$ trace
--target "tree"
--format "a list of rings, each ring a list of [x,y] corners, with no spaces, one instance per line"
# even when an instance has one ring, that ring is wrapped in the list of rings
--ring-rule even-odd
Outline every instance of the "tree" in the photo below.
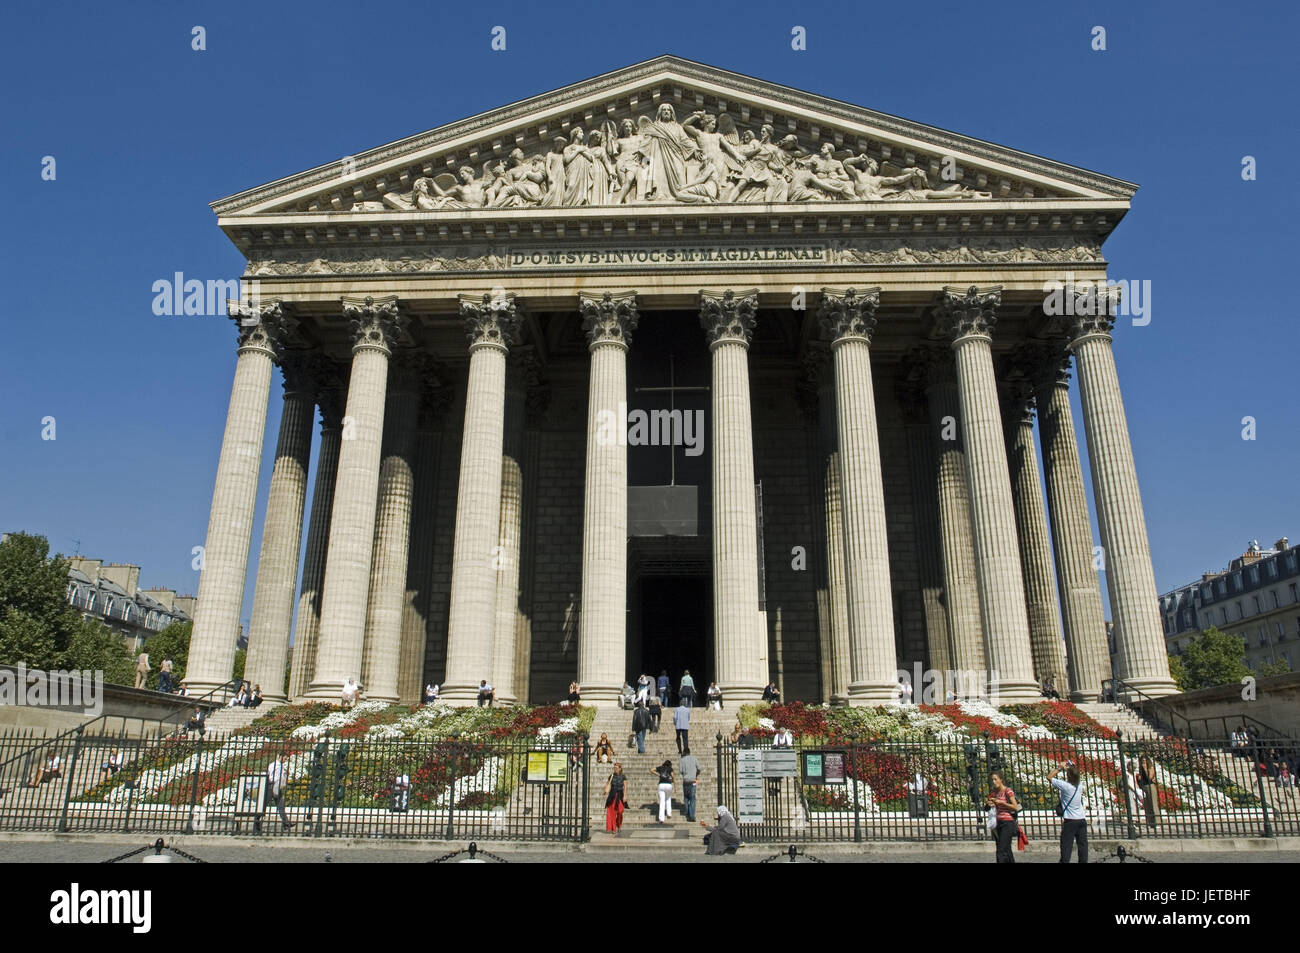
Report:
[[[12,664],[25,664],[28,668],[49,670],[59,668],[60,654],[57,649],[55,632],[42,620],[17,607],[9,607],[0,620],[0,661]]]
[[[1243,661],[1244,645],[1239,637],[1224,633],[1212,626],[1190,641],[1181,657],[1180,667],[1183,676],[1178,685],[1186,691],[1238,682],[1252,674]]]
[[[232,675],[232,679],[243,679],[247,653],[245,649],[236,649],[234,656]]]
[[[1263,677],[1282,675],[1290,673],[1291,669],[1288,664],[1280,659],[1262,663],[1257,672],[1258,676]]]
[[[146,646],[154,670],[150,675],[148,681],[149,687],[156,687],[158,675],[157,668],[164,659],[170,658],[173,663],[172,685],[178,685],[185,677],[192,627],[192,622],[172,622],[149,638]]]
[[[83,619],[70,640],[65,660],[65,668],[87,671],[102,671],[106,682],[111,684],[132,685],[134,678],[134,662],[120,634],[96,619]]]
[[[6,536],[0,544],[0,662],[25,663],[30,667],[49,670],[65,668],[67,648],[73,636],[81,627],[81,616],[66,600],[69,562],[60,556],[50,557],[48,541],[42,536],[18,532]]]

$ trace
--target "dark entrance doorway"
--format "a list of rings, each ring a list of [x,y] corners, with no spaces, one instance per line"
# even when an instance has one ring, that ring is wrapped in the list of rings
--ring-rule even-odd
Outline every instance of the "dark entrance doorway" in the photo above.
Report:
[[[672,693],[671,702],[676,704],[678,687],[683,671],[690,669],[698,694],[702,697],[712,678],[714,665],[712,588],[710,577],[701,575],[675,575],[671,576],[641,576],[637,582],[637,632],[639,645],[634,644],[635,652],[629,654],[629,662],[636,668],[633,677],[643,671],[655,680],[663,669],[668,671]]]

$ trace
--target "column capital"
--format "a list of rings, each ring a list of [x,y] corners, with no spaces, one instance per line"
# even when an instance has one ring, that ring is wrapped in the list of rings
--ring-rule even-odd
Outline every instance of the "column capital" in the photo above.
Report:
[[[629,291],[616,294],[606,291],[599,297],[581,293],[579,297],[579,311],[583,320],[583,329],[589,339],[589,349],[604,345],[614,345],[626,349],[630,346],[632,334],[638,325],[637,291]]]
[[[998,285],[981,289],[973,285],[965,289],[946,286],[941,291],[937,307],[941,330],[952,337],[954,346],[966,338],[977,337],[989,340],[996,322],[996,309],[1000,305],[1002,287]]]
[[[834,347],[851,340],[858,340],[870,344],[877,322],[875,312],[879,304],[880,287],[859,290],[852,288],[841,290],[822,288],[818,315],[824,334],[830,338]]]
[[[298,323],[292,312],[292,306],[287,302],[275,300],[265,304],[256,303],[252,304],[231,299],[227,301],[228,317],[237,324],[238,341],[237,348],[240,353],[247,351],[260,351],[278,362],[283,355],[286,340],[294,335]]]
[[[1023,424],[1033,425],[1036,406],[1035,397],[1035,388],[1032,380],[1026,376],[1015,376],[1004,381],[1002,385],[1004,402],[1008,412],[1007,424],[1012,427]]]
[[[361,299],[345,297],[341,299],[344,316],[349,319],[354,353],[367,349],[380,351],[387,355],[404,334],[409,318],[400,312],[397,296],[387,296],[377,299],[371,296]]]
[[[721,344],[735,343],[747,348],[752,338],[752,332],[756,322],[757,300],[757,289],[738,292],[731,289],[717,292],[700,289],[700,320],[711,350]]]
[[[1116,316],[1119,297],[1118,288],[1090,289],[1084,291],[1072,290],[1072,312],[1066,316],[1065,322],[1069,339],[1067,347],[1072,350],[1079,344],[1090,339],[1100,339],[1110,342]]]
[[[320,374],[316,381],[315,399],[320,411],[322,433],[340,431],[345,410],[348,380],[343,367],[338,361],[327,360],[322,363]]]
[[[282,384],[285,396],[305,396],[315,401],[323,376],[329,373],[331,363],[318,350],[304,348],[292,348],[284,351],[280,361],[282,376]]]
[[[465,322],[465,328],[471,352],[481,347],[492,347],[507,353],[511,344],[515,341],[522,318],[522,311],[514,294],[497,290],[477,296],[463,294],[459,296],[461,315]]]
[[[1024,345],[1013,354],[1013,362],[1031,382],[1037,394],[1042,394],[1054,387],[1068,387],[1071,375],[1071,355],[1063,340],[1050,340]]]

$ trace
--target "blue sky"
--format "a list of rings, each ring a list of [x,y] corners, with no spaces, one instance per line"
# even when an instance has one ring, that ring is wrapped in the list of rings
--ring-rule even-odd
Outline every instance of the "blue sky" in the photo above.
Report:
[[[196,590],[190,550],[203,541],[234,363],[233,328],[224,319],[153,315],[151,284],[178,271],[201,279],[238,277],[243,259],[218,229],[207,203],[237,191],[662,53],[671,53],[1133,180],[1142,186],[1126,219],[1105,246],[1112,277],[1152,281],[1152,322],[1116,331],[1117,356],[1161,591],[1222,565],[1252,538],[1300,537],[1300,398],[1294,293],[1296,188],[1297,7],[1271,2],[1217,10],[1192,3],[930,3],[922,11],[857,3],[607,4],[247,3],[11,4],[4,17],[0,118],[5,326],[0,351],[0,529],[45,533],[57,550],[143,565],[141,584]],[[279,414],[273,397],[253,553],[255,560]],[[506,26],[507,51],[492,52],[490,30]],[[794,25],[807,28],[807,51],[790,49]],[[1257,158],[1258,180],[1240,178],[1245,155]],[[194,25],[206,28],[206,52],[190,49]],[[1096,24],[1107,30],[1106,52],[1089,48]],[[55,156],[57,179],[41,181],[41,160]],[[1246,415],[1257,420],[1257,440],[1240,438]],[[57,440],[40,439],[46,416],[56,419]]]

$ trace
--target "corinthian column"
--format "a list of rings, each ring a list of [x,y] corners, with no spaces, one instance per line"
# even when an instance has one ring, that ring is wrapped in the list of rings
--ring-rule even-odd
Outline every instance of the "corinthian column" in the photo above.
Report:
[[[952,667],[965,675],[957,692],[964,694],[971,674],[987,670],[977,568],[971,519],[970,497],[966,479],[966,449],[960,426],[960,401],[956,382],[954,357],[950,349],[928,349],[925,355],[929,361],[927,371],[927,398],[931,432],[937,458],[934,475],[938,500],[941,555]]]
[[[607,292],[599,299],[582,295],[579,302],[590,350],[590,371],[584,512],[581,605],[579,627],[578,680],[583,696],[599,704],[615,701],[626,678],[627,538],[626,355],[638,321],[636,293],[631,291],[616,296]]]
[[[394,296],[379,300],[368,297],[361,301],[344,300],[343,311],[351,322],[353,353],[329,536],[319,638],[309,697],[337,699],[343,682],[361,676],[374,535],[389,359],[392,347],[406,326]]]
[[[384,420],[385,424],[374,536],[374,556],[371,570],[361,679],[368,698],[391,702],[399,699],[399,666],[409,550],[414,480],[413,472],[420,379],[425,365],[418,355],[396,358],[390,367]]]
[[[1008,456],[1020,550],[1034,670],[1039,681],[1051,676],[1055,682],[1065,673],[1066,664],[1057,595],[1053,577],[1052,558],[1033,434],[1034,407],[1032,387],[1028,380],[1022,377],[1009,382],[1006,424]]]
[[[1075,357],[1094,488],[1094,497],[1099,519],[1116,641],[1115,674],[1132,686],[1154,697],[1178,692],[1168,672],[1168,657],[1162,630],[1148,540],[1133,456],[1112,350],[1113,314],[1089,315],[1081,313],[1091,299],[1096,310],[1110,311],[1109,301],[1083,295],[1075,310],[1070,348]]]
[[[729,289],[720,294],[702,291],[700,318],[712,353],[712,420],[714,425],[712,530],[714,578],[715,646],[717,680],[724,697],[740,701],[757,700],[767,682],[766,636],[759,618],[757,532],[751,413],[747,356],[757,309],[757,290],[737,293]]]
[[[514,339],[520,319],[513,295],[483,295],[481,301],[469,296],[461,296],[461,311],[471,345],[453,550],[445,680],[441,696],[449,701],[469,702],[475,700],[480,681],[492,677],[493,639],[495,620],[497,554],[500,508],[507,347]]]
[[[317,356],[293,350],[282,361],[284,395],[276,457],[270,485],[250,626],[245,679],[260,688],[266,701],[276,703],[286,701],[285,679],[296,584],[314,416]]]
[[[254,308],[231,301],[229,316],[239,324],[238,356],[211,507],[185,681],[192,695],[201,695],[231,679],[247,569],[273,365],[279,354],[282,336],[292,321],[280,302]]]
[[[896,700],[898,682],[883,484],[870,359],[870,341],[876,325],[875,311],[879,303],[879,289],[836,291],[823,288],[819,316],[824,333],[831,340],[835,375],[846,580],[847,584],[851,673],[849,696],[850,704],[880,705]]]
[[[1069,353],[1060,353],[1045,366],[1036,397],[1050,521],[1067,650],[1070,698],[1079,703],[1099,700],[1102,682],[1111,677],[1111,665],[1097,571],[1093,563],[1091,524],[1069,397]]]
[[[969,488],[986,656],[989,667],[989,692],[999,703],[1032,702],[1041,697],[1034,673],[1016,527],[996,381],[991,354],[991,332],[996,320],[994,312],[1000,301],[1000,286],[981,291],[973,286],[966,291],[944,288],[938,310],[952,336],[960,399],[962,434],[966,443],[967,483]]]
[[[289,694],[292,699],[302,697],[310,685],[314,670],[320,623],[321,603],[335,484],[337,475],[344,401],[344,385],[338,366],[331,361],[321,380],[316,396],[321,416],[321,437],[296,619],[290,680]]]

